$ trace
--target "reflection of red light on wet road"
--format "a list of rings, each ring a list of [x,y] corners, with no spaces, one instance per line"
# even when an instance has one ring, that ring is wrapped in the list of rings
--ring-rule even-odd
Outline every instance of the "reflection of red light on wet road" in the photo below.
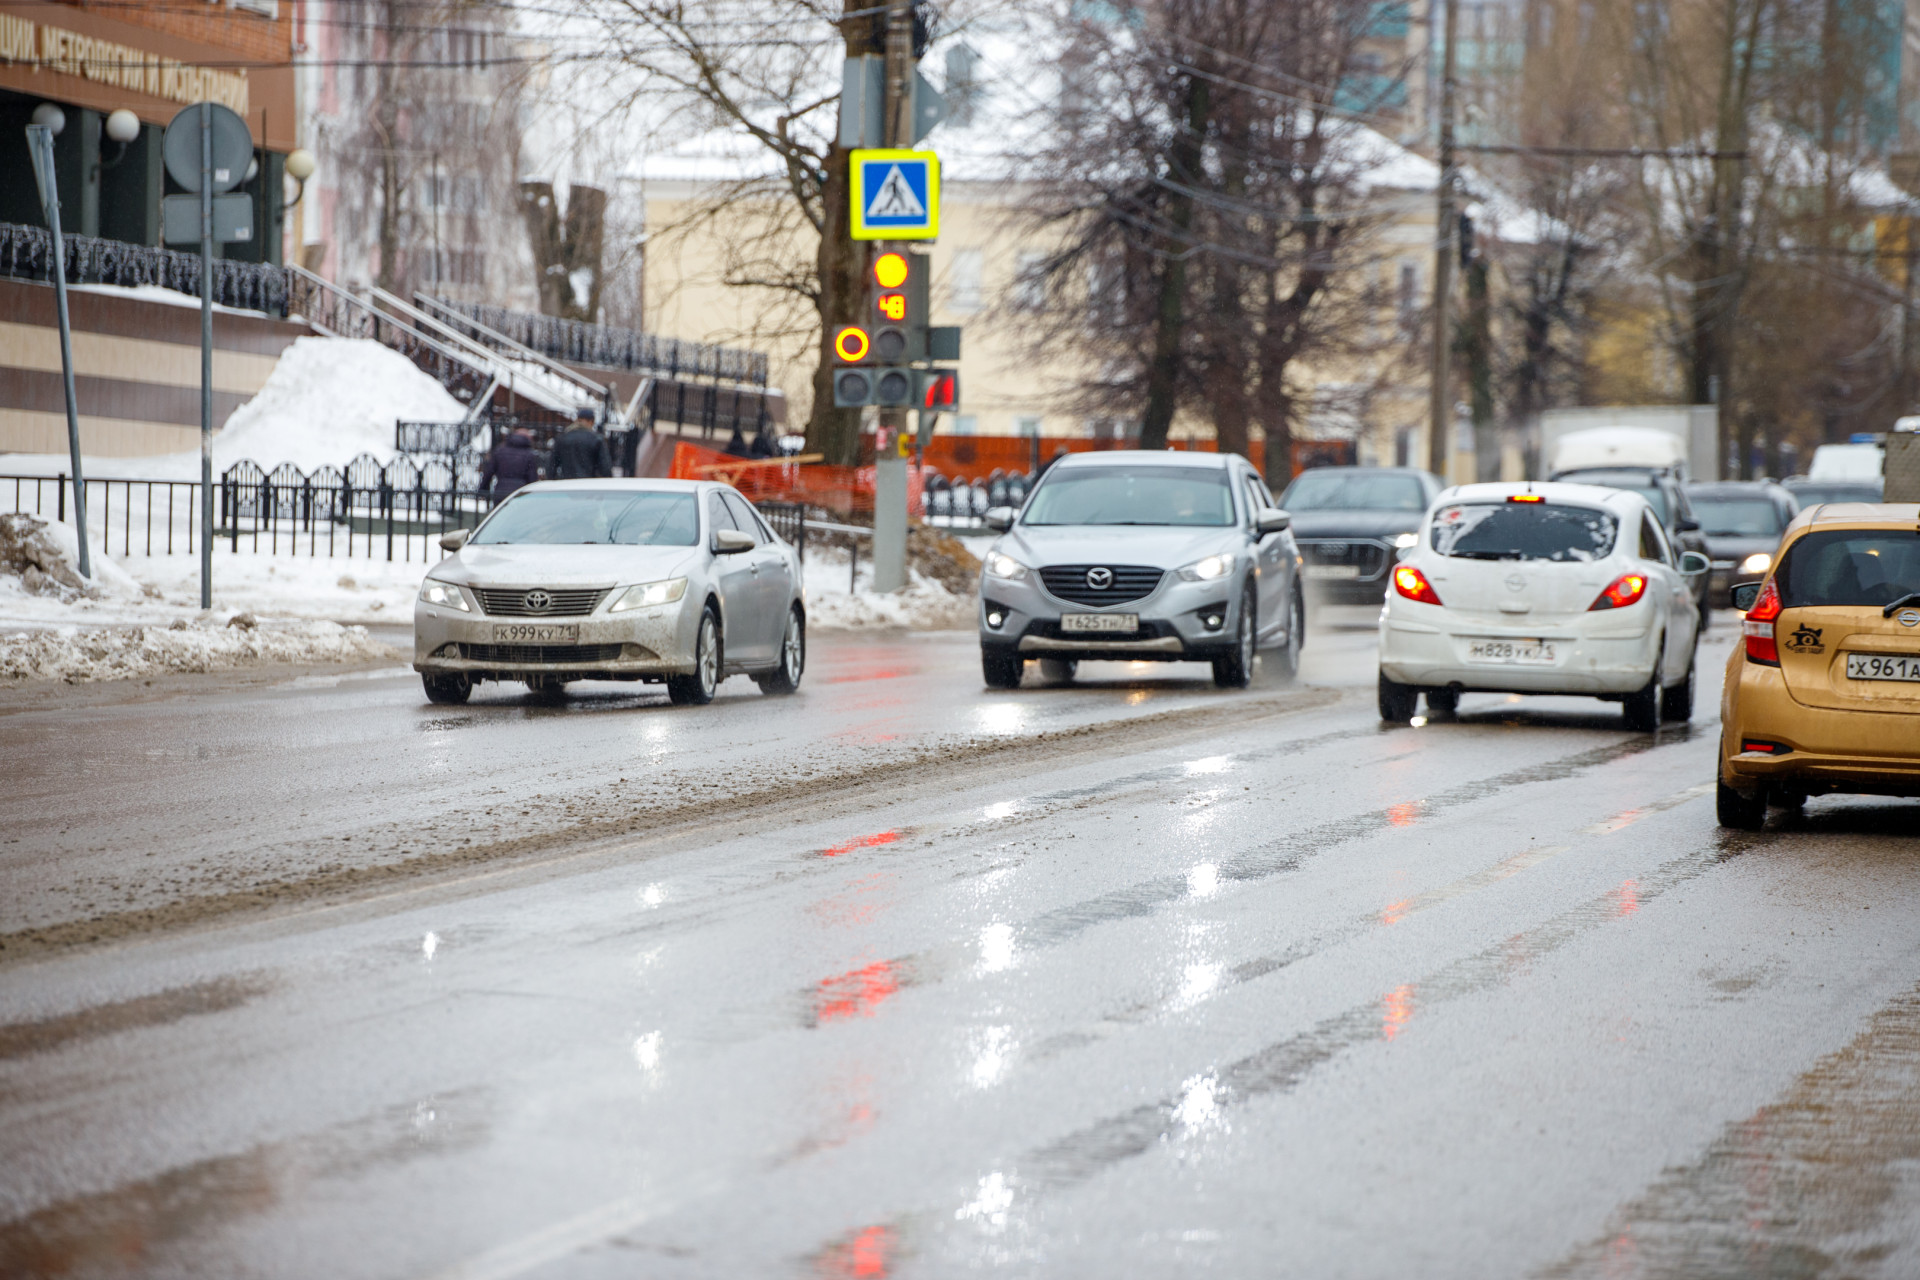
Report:
[[[876,1225],[863,1229],[850,1237],[834,1243],[819,1255],[816,1273],[823,1277],[850,1277],[862,1280],[878,1280],[889,1275],[889,1262],[894,1246],[894,1234],[891,1227]]]
[[[899,977],[892,962],[883,961],[819,982],[815,999],[815,1019],[820,1023],[846,1018],[872,1016],[878,1005],[899,989]]]
[[[1391,807],[1387,812],[1388,819],[1391,825],[1404,827],[1413,825],[1417,818],[1419,806],[1418,802],[1406,802]]]
[[[822,851],[825,856],[833,857],[860,849],[875,847],[895,842],[899,837],[899,832],[893,829],[869,835],[858,837],[830,847]]]
[[[1383,997],[1383,1016],[1382,1029],[1383,1037],[1388,1040],[1395,1038],[1399,1030],[1413,1015],[1413,1000],[1414,986],[1406,983]]]
[[[1383,925],[1393,925],[1403,918],[1412,905],[1412,899],[1402,899],[1391,904],[1382,911],[1380,919]]]
[[[1616,918],[1630,916],[1638,911],[1640,904],[1636,880],[1629,879],[1612,893],[1616,900],[1614,914]]]

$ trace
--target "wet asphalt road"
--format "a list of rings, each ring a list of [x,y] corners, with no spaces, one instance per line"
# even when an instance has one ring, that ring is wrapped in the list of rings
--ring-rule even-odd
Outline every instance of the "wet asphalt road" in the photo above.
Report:
[[[1756,836],[1719,832],[1710,795],[1724,621],[1703,645],[1696,721],[1636,736],[1602,703],[1468,696],[1457,718],[1389,731],[1374,716],[1372,635],[1363,625],[1316,635],[1300,683],[1221,694],[1193,667],[1087,667],[1075,687],[986,693],[966,636],[818,641],[802,696],[768,701],[741,679],[704,711],[602,685],[555,705],[493,687],[466,709],[428,707],[411,678],[384,672],[0,715],[0,875],[0,1275],[357,1276],[1916,1276],[1920,1253],[1920,803],[1830,798]]]

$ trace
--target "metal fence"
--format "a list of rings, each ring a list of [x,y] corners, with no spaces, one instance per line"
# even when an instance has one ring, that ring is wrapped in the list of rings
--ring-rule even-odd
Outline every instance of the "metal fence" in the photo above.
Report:
[[[132,287],[152,284],[198,297],[200,289],[200,255],[108,239],[66,234],[64,240],[66,275],[70,284],[97,283]],[[226,306],[284,316],[289,308],[288,272],[275,264],[216,259],[213,264],[213,301]],[[46,228],[0,222],[0,276],[38,280],[52,279],[52,235]]]
[[[449,531],[477,526],[493,506],[487,498],[454,483],[451,469],[434,461],[418,467],[401,458],[384,465],[364,453],[345,468],[324,467],[307,474],[288,464],[268,472],[251,462],[237,463],[215,479],[215,542],[235,551],[305,557],[351,557],[431,564],[443,556],[436,539]],[[85,481],[89,527],[102,539],[95,545],[102,554],[121,557],[190,554],[198,551],[199,481],[89,478]],[[0,508],[65,522],[72,499],[73,482],[65,474],[49,477],[0,476]],[[768,502],[757,505],[766,522],[805,557],[807,510],[798,504]]]
[[[765,387],[769,364],[767,353],[668,338],[638,331],[441,298],[439,303],[525,346],[560,361],[653,373],[666,378],[715,379]]]

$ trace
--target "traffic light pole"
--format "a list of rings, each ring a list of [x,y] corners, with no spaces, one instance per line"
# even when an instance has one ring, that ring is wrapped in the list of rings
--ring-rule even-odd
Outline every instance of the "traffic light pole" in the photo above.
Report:
[[[873,549],[873,589],[877,594],[903,591],[907,585],[906,550],[908,524],[908,481],[906,463],[899,448],[906,428],[906,410],[886,407],[878,412]],[[885,58],[885,142],[888,147],[907,148],[913,143],[910,78],[913,73],[913,42],[910,0],[888,0]],[[905,252],[906,245],[889,245],[894,249]]]

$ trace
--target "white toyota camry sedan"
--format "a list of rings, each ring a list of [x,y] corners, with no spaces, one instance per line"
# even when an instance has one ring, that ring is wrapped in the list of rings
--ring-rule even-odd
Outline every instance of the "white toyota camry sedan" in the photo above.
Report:
[[[800,682],[805,660],[805,598],[798,555],[732,487],[711,482],[636,479],[544,482],[527,486],[502,502],[469,536],[462,531],[441,539],[451,555],[429,571],[415,606],[415,665],[432,702],[464,703],[476,681],[522,681],[531,689],[557,690],[580,679],[663,681],[674,703],[705,704],[728,673],[745,672],[769,694],[791,693]]]
[[[1633,492],[1560,482],[1462,485],[1442,491],[1424,520],[1419,540],[1397,563],[1380,621],[1379,712],[1385,722],[1408,722],[1422,693],[1430,710],[1451,711],[1464,691],[1583,695],[1622,703],[1628,727],[1643,731],[1691,716],[1699,619],[1692,586],[1710,567],[1706,557],[1674,548],[1647,500]]]

